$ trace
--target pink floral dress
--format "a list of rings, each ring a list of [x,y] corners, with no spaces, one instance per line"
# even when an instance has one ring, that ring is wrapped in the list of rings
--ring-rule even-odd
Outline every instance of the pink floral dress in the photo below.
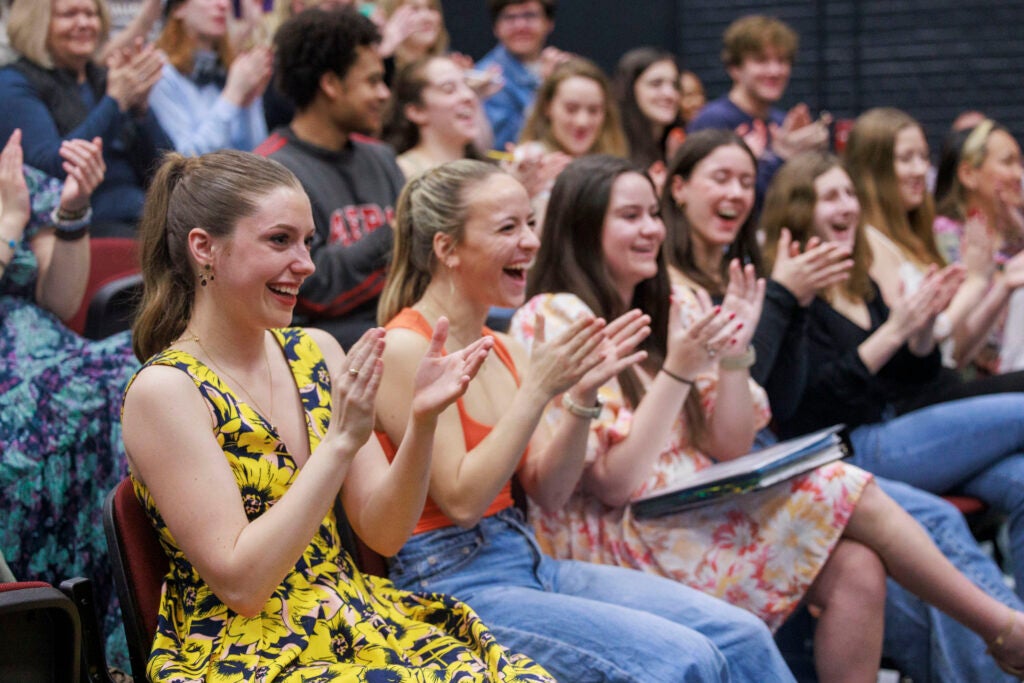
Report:
[[[669,577],[755,613],[774,630],[780,626],[799,603],[834,548],[871,474],[838,461],[762,491],[743,495],[683,513],[647,520],[635,520],[630,507],[609,508],[579,485],[563,509],[550,514],[530,502],[530,518],[543,549],[556,558],[583,560],[629,567]],[[714,462],[690,445],[685,421],[681,413],[649,476],[633,494],[635,498],[673,485]],[[548,339],[556,335],[575,318],[590,311],[577,296],[563,293],[537,295],[514,315],[510,332],[529,349],[533,339],[535,314],[543,313]],[[628,437],[634,415],[614,378],[598,391],[605,404],[600,417],[593,421],[586,460],[588,467],[605,456],[611,447]],[[715,408],[717,377],[709,374],[698,377],[697,385],[706,415],[710,416]],[[759,428],[771,419],[765,392],[751,380]],[[564,416],[560,401],[552,401],[543,418],[553,426]]]

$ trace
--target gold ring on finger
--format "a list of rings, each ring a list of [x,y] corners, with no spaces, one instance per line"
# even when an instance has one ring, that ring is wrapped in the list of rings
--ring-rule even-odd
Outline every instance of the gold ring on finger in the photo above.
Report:
[[[348,374],[354,377],[355,377],[359,376],[360,372],[358,369],[354,368],[349,368],[348,370]]]

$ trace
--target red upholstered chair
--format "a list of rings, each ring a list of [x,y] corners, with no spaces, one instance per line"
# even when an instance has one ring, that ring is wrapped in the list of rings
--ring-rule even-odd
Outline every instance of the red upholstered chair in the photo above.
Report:
[[[143,681],[157,625],[161,595],[164,579],[169,569],[169,561],[160,544],[156,533],[134,493],[130,479],[126,478],[107,497],[104,512],[104,525],[113,573],[124,620],[131,666],[135,680]]]
[[[80,335],[86,332],[86,323],[91,302],[98,291],[106,284],[140,272],[137,240],[130,238],[90,238],[90,265],[89,276],[83,300],[76,314],[65,324]]]
[[[81,633],[79,615],[74,603],[59,590],[46,583],[28,582],[0,583],[0,680],[22,683],[80,683]]]

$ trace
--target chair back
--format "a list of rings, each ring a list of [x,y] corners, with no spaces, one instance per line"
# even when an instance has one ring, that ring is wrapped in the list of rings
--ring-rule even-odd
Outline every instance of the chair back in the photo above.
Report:
[[[159,542],[157,534],[134,493],[130,479],[125,477],[108,496],[104,508],[104,526],[115,583],[123,615],[132,672],[136,680],[146,680],[145,672],[156,630],[163,585],[170,563]]]
[[[141,274],[135,273],[117,278],[103,284],[94,294],[88,305],[83,334],[86,338],[96,340],[105,338],[119,332],[130,329],[138,304],[142,297],[143,279]]]
[[[90,305],[96,293],[106,284],[140,271],[137,241],[133,238],[117,237],[92,237],[89,244],[90,256],[89,274],[83,299],[76,314],[65,323],[69,328],[80,334],[84,333]]]
[[[79,683],[81,654],[80,649],[81,630],[78,612],[74,603],[56,588],[41,582],[0,583],[0,681],[16,681],[20,683]]]

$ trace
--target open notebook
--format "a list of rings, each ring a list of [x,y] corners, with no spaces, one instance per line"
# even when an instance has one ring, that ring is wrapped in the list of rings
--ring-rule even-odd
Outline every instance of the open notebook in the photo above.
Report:
[[[690,478],[671,489],[661,490],[632,502],[633,515],[638,519],[657,517],[690,509],[714,502],[729,496],[765,488],[845,456],[846,450],[838,434],[845,426],[836,425],[816,432],[776,444],[766,449],[708,467],[697,472]]]

